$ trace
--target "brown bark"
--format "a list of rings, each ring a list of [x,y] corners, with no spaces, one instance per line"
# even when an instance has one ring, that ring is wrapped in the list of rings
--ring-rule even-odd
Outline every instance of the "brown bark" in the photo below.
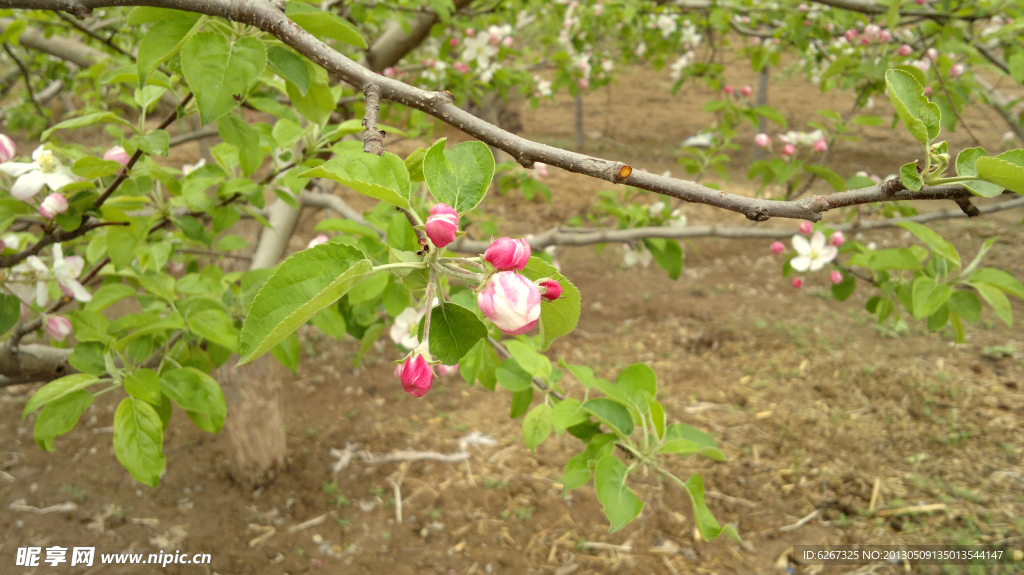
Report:
[[[235,355],[217,371],[216,378],[223,388],[228,411],[224,429],[228,445],[231,478],[249,490],[270,483],[287,467],[284,422],[280,396],[283,368],[268,354],[241,368],[233,368],[238,359]]]

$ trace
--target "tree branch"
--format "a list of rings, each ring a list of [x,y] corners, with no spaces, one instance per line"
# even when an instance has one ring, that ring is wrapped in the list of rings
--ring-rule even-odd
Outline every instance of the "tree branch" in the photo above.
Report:
[[[28,344],[12,349],[5,346],[0,346],[0,388],[14,385],[39,381],[49,381],[78,372],[66,362],[73,350],[57,348],[45,345],[35,344]]]

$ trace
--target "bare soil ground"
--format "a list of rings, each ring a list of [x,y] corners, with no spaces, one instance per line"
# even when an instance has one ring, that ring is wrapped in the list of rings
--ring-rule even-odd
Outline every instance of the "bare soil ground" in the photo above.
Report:
[[[686,241],[686,270],[675,283],[657,268],[622,269],[620,247],[562,249],[556,254],[564,272],[581,290],[584,300],[580,329],[556,343],[550,356],[588,365],[605,378],[632,362],[647,362],[656,370],[668,418],[710,431],[729,458],[725,463],[688,459],[671,464],[678,476],[703,472],[711,509],[720,521],[735,523],[745,542],[697,540],[687,495],[674,486],[643,478],[638,492],[647,503],[639,520],[611,536],[591,486],[561,496],[562,465],[580,446],[574,438],[552,438],[531,454],[521,442],[520,421],[508,420],[510,396],[449,378],[420,400],[404,394],[391,373],[397,351],[388,343],[373,350],[362,368],[353,371],[349,360],[358,346],[305,330],[300,371],[284,385],[290,468],[274,485],[246,493],[228,478],[224,438],[203,433],[177,412],[164,442],[169,468],[158,490],[139,485],[117,464],[109,429],[118,397],[100,396],[74,431],[58,439],[56,454],[44,453],[32,443],[32,422],[19,416],[34,386],[9,387],[0,394],[0,573],[84,572],[66,567],[14,568],[14,549],[25,545],[97,546],[99,552],[171,550],[212,554],[211,566],[95,567],[91,573],[349,574],[688,573],[817,573],[816,568],[777,562],[791,545],[827,543],[1009,543],[1024,547],[1024,339],[1019,323],[1009,330],[987,310],[962,346],[954,346],[949,331],[931,335],[917,322],[905,334],[880,326],[863,309],[867,287],[842,304],[829,299],[824,271],[799,291],[785,283],[765,241]],[[657,172],[675,168],[673,148],[713,119],[699,110],[710,95],[694,87],[670,97],[667,74],[628,73],[617,86],[585,98],[589,151]],[[541,230],[584,212],[594,193],[611,185],[553,169],[551,203],[525,202],[516,192],[489,204],[509,234]],[[1001,237],[990,263],[1024,278],[1024,242],[1019,213],[1006,212],[970,221],[947,221],[935,225],[969,259],[991,235]],[[908,139],[876,127],[835,148],[833,165],[844,177],[862,169],[884,176],[915,156]],[[351,443],[380,456],[401,449],[457,452],[460,439],[475,431],[495,438],[494,447],[471,447],[467,463],[368,464],[357,459],[335,474],[330,450]],[[525,135],[558,145],[572,142],[572,100],[565,99],[525,113]],[[773,84],[771,100],[801,130],[813,111],[845,98],[791,83]],[[989,111],[972,108],[964,117],[987,144],[997,144],[1004,130]],[[752,226],[742,216],[686,205],[689,222]],[[754,192],[741,175],[753,152],[747,148],[737,159],[730,191]],[[9,508],[16,500],[40,508],[71,501],[77,509],[41,515]],[[909,245],[901,229],[866,234],[881,246]],[[931,513],[883,513],[920,503],[945,505]],[[396,522],[394,481],[401,473],[402,523]],[[954,151],[971,143],[960,130],[950,138]],[[309,239],[312,217],[295,243],[299,248]],[[1017,319],[1024,318],[1024,304],[1012,301]],[[826,567],[824,573],[850,572],[854,567]],[[1007,357],[992,346],[1017,346]],[[756,85],[752,75],[732,80]],[[794,227],[793,221],[761,224]]]

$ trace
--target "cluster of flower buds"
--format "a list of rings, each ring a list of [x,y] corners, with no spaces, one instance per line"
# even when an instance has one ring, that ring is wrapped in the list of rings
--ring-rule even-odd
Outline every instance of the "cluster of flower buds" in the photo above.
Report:
[[[562,295],[563,288],[558,282],[549,278],[533,282],[518,273],[527,265],[531,252],[530,244],[524,239],[499,238],[492,243],[484,253],[483,259],[497,271],[486,280],[483,288],[478,294],[477,303],[483,314],[507,335],[521,335],[531,330],[539,320],[541,299],[553,301]]]
[[[430,210],[430,214],[425,223],[425,232],[427,236],[434,245],[439,248],[443,248],[455,240],[458,233],[458,221],[459,217],[457,212],[454,208],[442,203],[433,206]]]
[[[825,235],[820,231],[813,231],[812,223],[804,221],[798,227],[800,234],[793,236],[792,243],[797,255],[790,260],[790,267],[799,272],[818,271],[826,264],[833,261],[838,254],[838,250],[845,242],[845,237],[842,231],[836,231],[830,236],[827,246]],[[771,244],[770,251],[775,255],[780,255],[787,249],[782,242],[776,241]],[[829,274],[829,279],[832,284],[839,284],[844,280],[843,275],[839,270],[834,270]],[[803,286],[804,280],[798,277],[792,280],[793,288],[799,288]],[[810,240],[803,236],[811,236]]]

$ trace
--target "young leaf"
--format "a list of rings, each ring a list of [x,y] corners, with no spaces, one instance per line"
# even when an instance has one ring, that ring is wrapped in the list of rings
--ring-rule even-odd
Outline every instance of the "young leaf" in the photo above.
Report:
[[[245,97],[253,81],[261,75],[266,66],[266,45],[255,37],[241,37],[232,42],[224,35],[218,32],[201,32],[192,36],[181,49],[181,62],[183,74],[196,99],[202,126],[217,119],[234,108],[238,103],[237,98]]]
[[[37,390],[29,400],[23,410],[23,418],[44,405],[76,391],[83,389],[100,381],[99,377],[89,374],[82,373],[70,375],[54,380]]]
[[[1011,191],[1024,194],[1024,167],[998,157],[981,157],[976,160],[975,164],[980,178]]]
[[[564,433],[566,429],[584,422],[589,418],[589,413],[582,408],[582,403],[579,399],[569,397],[557,403],[552,410],[552,421],[556,432],[560,435]]]
[[[17,322],[20,317],[21,305],[20,299],[17,296],[11,295],[0,294],[0,335],[2,335],[12,328]]]
[[[586,484],[591,479],[591,467],[590,462],[610,453],[614,448],[615,434],[605,433],[593,436],[583,451],[569,459],[565,465],[563,477],[563,494]]]
[[[498,357],[490,343],[486,339],[481,339],[474,346],[462,359],[459,363],[460,374],[465,381],[470,384],[478,380],[484,387],[493,391],[497,383],[496,371],[500,364]]]
[[[45,405],[36,420],[34,428],[34,437],[37,445],[47,451],[55,451],[54,438],[71,430],[77,422],[80,416],[93,402],[94,396],[86,390],[77,390]]]
[[[622,404],[614,400],[605,398],[590,399],[582,405],[583,409],[589,412],[608,425],[614,431],[624,437],[630,436],[634,429],[634,425],[633,420],[627,408]]]
[[[432,309],[431,316],[429,338],[429,352],[445,365],[455,365],[483,338],[487,335],[487,328],[474,313],[466,308],[452,302],[444,302]]]
[[[612,454],[607,454],[599,459],[594,471],[594,478],[597,495],[611,524],[609,532],[614,532],[621,528],[637,517],[645,505],[625,483],[627,469],[624,463]]]
[[[938,284],[932,279],[925,276],[921,276],[914,281],[912,289],[913,315],[915,319],[922,319],[931,315],[937,311],[949,298],[952,292],[950,287],[945,284]]]
[[[190,315],[187,320],[187,324],[193,333],[209,341],[234,351],[238,350],[238,343],[239,331],[225,312],[219,309],[206,309]]]
[[[510,419],[516,419],[524,415],[531,405],[533,398],[533,390],[532,386],[520,391],[514,392],[512,397],[510,413]]]
[[[217,120],[218,131],[223,141],[238,147],[239,162],[243,175],[247,177],[253,174],[261,165],[265,156],[260,144],[260,137],[258,132],[241,118],[234,114],[228,113]]]
[[[138,84],[140,88],[146,85],[147,76],[157,67],[171,58],[179,52],[185,43],[193,34],[199,30],[200,16],[196,14],[180,12],[176,16],[159,20],[150,28],[140,42],[136,58],[138,77]]]
[[[710,541],[716,538],[723,532],[735,540],[740,542],[740,538],[733,525],[729,524],[722,528],[707,507],[704,497],[703,481],[701,474],[694,474],[687,481],[685,485],[690,498],[695,517],[695,523],[704,541]]]
[[[971,282],[971,284],[993,309],[996,314],[1008,327],[1012,327],[1013,318],[1012,309],[1007,297],[999,287],[983,282]]]
[[[900,177],[901,181],[906,188],[915,191],[920,190],[923,186],[924,182],[918,169],[916,162],[911,162],[901,166],[900,171]]]
[[[948,241],[943,238],[940,234],[921,224],[912,222],[902,222],[897,224],[900,227],[904,228],[926,244],[937,254],[952,262],[959,267],[961,263],[960,257],[954,246]]]
[[[160,379],[158,374],[154,370],[146,368],[141,368],[130,373],[125,377],[124,386],[125,392],[134,398],[143,400],[155,405],[161,402],[162,394],[160,387]]]
[[[1006,293],[1024,300],[1024,287],[1021,282],[1005,271],[995,268],[981,268],[971,274],[970,279],[973,282],[984,282],[994,286]]]
[[[334,303],[365,275],[372,271],[372,265],[358,249],[338,243],[331,242],[300,251],[285,260],[258,291],[241,331],[239,346],[239,365],[248,363],[269,350],[322,309]]]
[[[291,333],[270,350],[273,357],[283,366],[290,370],[294,376],[297,371],[298,364],[300,357],[300,353],[301,345],[295,333]],[[369,328],[364,336],[371,331]]]
[[[126,396],[120,403],[115,413],[113,428],[113,443],[115,454],[118,460],[130,473],[137,480],[153,487],[157,485],[166,465],[166,459],[162,452],[163,434],[163,424],[159,414],[149,403]]]
[[[294,22],[311,34],[322,40],[331,39],[363,49],[369,48],[366,41],[352,24],[332,13],[319,10],[301,1],[292,0],[288,2],[285,14]]]
[[[887,71],[885,76],[886,84],[890,98],[897,113],[913,137],[924,145],[928,145],[939,134],[940,128],[941,113],[937,105],[928,101],[924,94],[924,90],[920,83],[910,74],[904,71],[895,69]]]
[[[514,358],[506,358],[496,370],[495,374],[497,382],[510,391],[517,392],[521,392],[532,388],[532,378],[529,373],[524,370],[518,364]]]
[[[551,364],[548,358],[539,353],[527,344],[520,341],[513,340],[505,342],[506,346],[520,367],[533,376],[543,379],[550,377],[551,373]]]
[[[535,448],[549,437],[553,430],[552,409],[550,405],[544,404],[540,404],[528,412],[523,422],[523,431],[524,441],[528,448],[533,452]]]
[[[411,184],[408,172],[402,159],[387,151],[381,156],[358,152],[340,155],[299,175],[304,178],[321,177],[331,179],[367,196],[386,201],[400,208],[411,209],[409,201]]]
[[[536,257],[531,257],[522,272],[528,279],[535,280],[550,277],[559,283],[563,289],[562,295],[555,301],[542,301],[539,325],[543,343],[542,350],[548,348],[555,339],[571,332],[575,329],[580,316],[581,298],[579,290],[551,265]]]
[[[719,461],[724,461],[725,457],[712,437],[706,433],[692,426],[684,424],[670,424],[664,434],[665,444],[660,448],[659,453],[679,453],[685,455],[698,454]]]
[[[226,405],[222,389],[216,381],[205,373],[192,367],[169,370],[160,375],[160,390],[181,407],[189,411],[199,412],[208,415],[213,423],[213,428],[206,431],[220,432],[226,413]]]
[[[959,153],[956,160],[956,171],[958,176],[962,176],[973,177],[978,175],[976,164],[978,158],[987,156],[986,151],[980,147],[965,149]],[[981,197],[993,197],[1002,193],[1004,187],[982,180],[973,180],[962,183],[973,193]]]
[[[279,46],[272,46],[268,48],[268,64],[278,75],[291,81],[296,85],[300,94],[305,96],[310,86],[310,78],[309,71],[303,59],[290,50]]]
[[[485,195],[494,175],[495,164],[493,156],[487,145],[480,141],[465,142],[455,146],[449,150],[445,150],[446,138],[441,138],[427,152],[423,161],[423,173],[430,190],[437,201],[447,204],[461,214],[468,212],[477,206]]]

